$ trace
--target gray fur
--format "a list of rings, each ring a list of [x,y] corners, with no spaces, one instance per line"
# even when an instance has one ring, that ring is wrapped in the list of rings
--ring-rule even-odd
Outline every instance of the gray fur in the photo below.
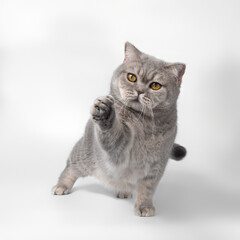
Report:
[[[132,196],[133,189],[137,191],[135,206],[135,214],[139,216],[153,216],[155,211],[152,201],[155,189],[164,172],[168,159],[173,152],[173,146],[177,131],[177,116],[176,103],[179,93],[181,82],[185,69],[185,65],[180,63],[171,64],[160,60],[141,52],[128,42],[125,45],[125,58],[124,63],[117,68],[112,77],[110,95],[96,99],[91,110],[91,117],[87,124],[84,135],[74,147],[68,159],[66,167],[60,176],[58,183],[51,191],[55,194],[60,195],[69,193],[74,183],[79,177],[94,176],[115,190],[117,198],[127,198]],[[158,90],[154,90],[149,87],[151,82],[158,82],[163,86]],[[134,73],[137,77],[137,82],[130,82],[127,78],[127,73]]]

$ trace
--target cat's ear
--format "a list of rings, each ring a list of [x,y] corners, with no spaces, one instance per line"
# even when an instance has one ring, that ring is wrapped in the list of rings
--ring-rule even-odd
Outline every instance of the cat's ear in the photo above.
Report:
[[[176,76],[178,85],[180,86],[182,81],[182,78],[185,72],[186,66],[185,64],[181,63],[172,63],[174,64],[170,64],[166,66],[166,67],[172,71],[175,76]]]
[[[141,53],[135,46],[128,42],[125,43],[124,52],[124,63],[130,60],[137,60],[140,56]]]

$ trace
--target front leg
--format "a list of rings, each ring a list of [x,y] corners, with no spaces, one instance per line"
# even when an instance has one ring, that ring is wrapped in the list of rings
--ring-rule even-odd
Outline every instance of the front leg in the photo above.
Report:
[[[164,166],[158,163],[156,163],[152,165],[152,169],[150,171],[147,176],[142,179],[139,180],[137,184],[137,193],[135,205],[135,214],[142,217],[149,217],[154,215],[155,213],[155,208],[154,208],[152,200],[157,186],[163,174],[166,164]]]
[[[91,110],[92,118],[96,125],[97,138],[100,144],[105,151],[110,155],[112,159],[115,163],[119,163],[120,158],[120,154],[122,154],[122,152],[128,145],[131,138],[131,132],[128,126],[119,119],[114,107],[114,98],[110,95],[104,97],[100,97],[96,99],[93,106]]]
[[[157,180],[147,177],[138,182],[137,189],[137,193],[135,205],[135,214],[138,216],[145,217],[149,217],[154,215],[155,213],[155,208],[154,208],[152,200],[154,192],[157,184],[156,181]]]

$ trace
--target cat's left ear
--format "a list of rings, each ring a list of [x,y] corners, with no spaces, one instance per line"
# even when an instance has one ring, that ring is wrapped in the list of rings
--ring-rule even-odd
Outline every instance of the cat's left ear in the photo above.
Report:
[[[182,78],[185,72],[186,66],[185,64],[181,63],[175,63],[167,65],[167,68],[171,69],[171,70],[175,76],[176,76],[178,85],[180,86],[182,81]]]

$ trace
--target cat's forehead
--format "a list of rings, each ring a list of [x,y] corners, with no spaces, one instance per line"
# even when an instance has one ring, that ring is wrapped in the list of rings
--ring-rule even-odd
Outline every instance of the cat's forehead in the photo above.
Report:
[[[133,73],[139,76],[142,80],[142,81],[146,82],[150,81],[154,79],[158,79],[164,77],[165,73],[165,69],[164,68],[165,64],[163,61],[159,60],[155,60],[143,59],[145,60],[134,62],[129,62],[126,66],[125,71]]]

